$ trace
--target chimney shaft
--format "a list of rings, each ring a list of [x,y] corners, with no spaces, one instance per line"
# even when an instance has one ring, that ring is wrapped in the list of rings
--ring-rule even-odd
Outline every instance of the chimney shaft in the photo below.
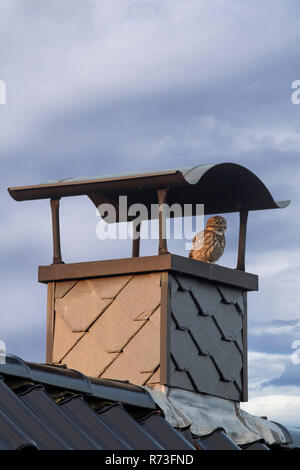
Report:
[[[81,371],[86,375],[110,379],[128,380],[138,385],[162,384],[239,401],[247,400],[246,302],[246,290],[257,290],[257,277],[250,274],[173,255],[167,254],[158,256],[39,267],[39,281],[48,283],[48,302],[47,361],[68,366]]]

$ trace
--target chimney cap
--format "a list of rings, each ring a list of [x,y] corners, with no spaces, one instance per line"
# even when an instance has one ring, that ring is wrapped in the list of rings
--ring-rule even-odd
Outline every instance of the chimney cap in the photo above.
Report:
[[[9,193],[13,199],[19,201],[52,198],[57,199],[63,197],[86,195],[93,201],[96,206],[104,202],[114,201],[120,195],[128,196],[129,204],[144,203],[149,209],[152,204],[157,204],[157,189],[162,188],[168,188],[167,200],[168,204],[178,203],[182,205],[189,204],[205,203],[205,213],[209,214],[234,212],[267,209],[286,208],[291,201],[275,201],[264,183],[253,173],[243,166],[233,163],[220,163],[211,165],[205,164],[189,168],[182,168],[146,173],[127,175],[120,175],[101,177],[92,177],[66,178],[37,185],[7,188]]]

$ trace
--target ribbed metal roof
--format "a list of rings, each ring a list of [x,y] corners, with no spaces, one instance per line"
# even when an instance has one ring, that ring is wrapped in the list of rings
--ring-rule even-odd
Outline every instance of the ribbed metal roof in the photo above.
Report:
[[[210,433],[200,436],[191,432],[190,425],[175,429],[164,417],[163,412],[153,400],[150,394],[143,388],[119,381],[108,381],[107,391],[103,387],[105,380],[93,379],[94,383],[100,383],[96,394],[90,385],[91,379],[78,372],[64,368],[41,364],[27,363],[16,357],[7,356],[7,364],[0,364],[0,450],[17,450],[28,449],[51,450],[93,450],[149,450],[161,452],[163,450],[241,450],[270,450],[264,440],[252,441],[242,447],[236,444],[223,428],[217,426]],[[284,428],[287,437],[282,446],[276,445],[274,449],[299,448],[298,433]],[[131,398],[135,399],[134,405]]]
[[[61,366],[54,366],[43,364],[25,362],[21,358],[11,355],[7,355],[5,364],[0,364],[0,375],[11,376],[16,376],[33,383],[42,384],[46,386],[54,386],[79,393],[83,393],[92,397],[122,402],[131,405],[139,404],[137,406],[155,410],[155,402],[145,390],[138,386],[124,382],[117,382],[113,380],[88,377],[78,371],[65,368]]]
[[[37,185],[8,188],[9,194],[17,201],[51,198],[57,198],[80,195],[87,195],[93,201],[96,206],[104,202],[115,202],[120,195],[128,195],[128,205],[136,203],[144,203],[149,210],[152,204],[157,204],[157,188],[168,188],[167,202],[170,206],[175,203],[184,204],[205,204],[205,214],[233,212],[244,210],[256,210],[282,208],[287,206],[290,201],[275,201],[268,189],[256,175],[246,168],[240,165],[232,163],[221,163],[212,165],[205,164],[189,168],[180,168],[171,170],[129,175],[120,175],[101,177],[94,177],[66,178]]]

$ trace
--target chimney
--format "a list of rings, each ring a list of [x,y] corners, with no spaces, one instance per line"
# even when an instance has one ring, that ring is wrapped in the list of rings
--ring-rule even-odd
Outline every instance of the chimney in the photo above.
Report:
[[[257,289],[257,276],[169,254],[157,256],[40,267],[39,280],[48,284],[48,361],[82,371],[85,375],[114,379],[127,380],[138,385],[151,385],[159,383],[239,401],[243,399],[247,384],[246,365],[247,354],[245,337],[246,331],[246,311],[244,301],[244,292]]]
[[[247,375],[247,292],[258,290],[258,277],[245,271],[245,248],[247,217],[249,210],[267,209],[285,207],[289,202],[275,202],[264,184],[247,169],[234,164],[204,165],[186,170],[175,170],[123,177],[81,179],[34,186],[9,189],[11,196],[17,200],[51,198],[53,233],[53,265],[39,266],[39,281],[48,285],[47,318],[47,362],[66,365],[90,376],[112,379],[127,380],[135,384],[152,386],[159,384],[237,401],[246,401],[248,392]],[[128,196],[128,205],[143,203],[150,213],[150,205],[158,202],[158,212],[160,231],[158,256],[139,257],[139,237],[133,241],[133,258],[64,264],[61,257],[59,226],[59,198],[66,196],[73,196],[87,194],[95,205],[109,201],[118,209],[118,199],[122,194]],[[237,270],[168,253],[165,235],[165,202],[170,206],[176,203],[194,205],[204,201],[206,214],[240,212],[240,231]],[[131,220],[126,212],[116,220]]]

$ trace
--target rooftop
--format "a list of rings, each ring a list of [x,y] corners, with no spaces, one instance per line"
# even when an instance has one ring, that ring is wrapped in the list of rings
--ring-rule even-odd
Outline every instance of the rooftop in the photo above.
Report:
[[[14,356],[8,356],[6,364],[0,364],[0,449],[11,450],[33,449],[46,450],[65,449],[94,450],[198,450],[270,450],[300,448],[300,431],[291,431],[280,425],[286,437],[286,442],[278,443],[268,446],[263,439],[257,439],[240,446],[219,426],[207,435],[198,435],[193,432],[190,426],[174,427],[165,418],[164,412],[146,389],[122,381],[90,378],[76,371],[44,364],[27,363]]]

